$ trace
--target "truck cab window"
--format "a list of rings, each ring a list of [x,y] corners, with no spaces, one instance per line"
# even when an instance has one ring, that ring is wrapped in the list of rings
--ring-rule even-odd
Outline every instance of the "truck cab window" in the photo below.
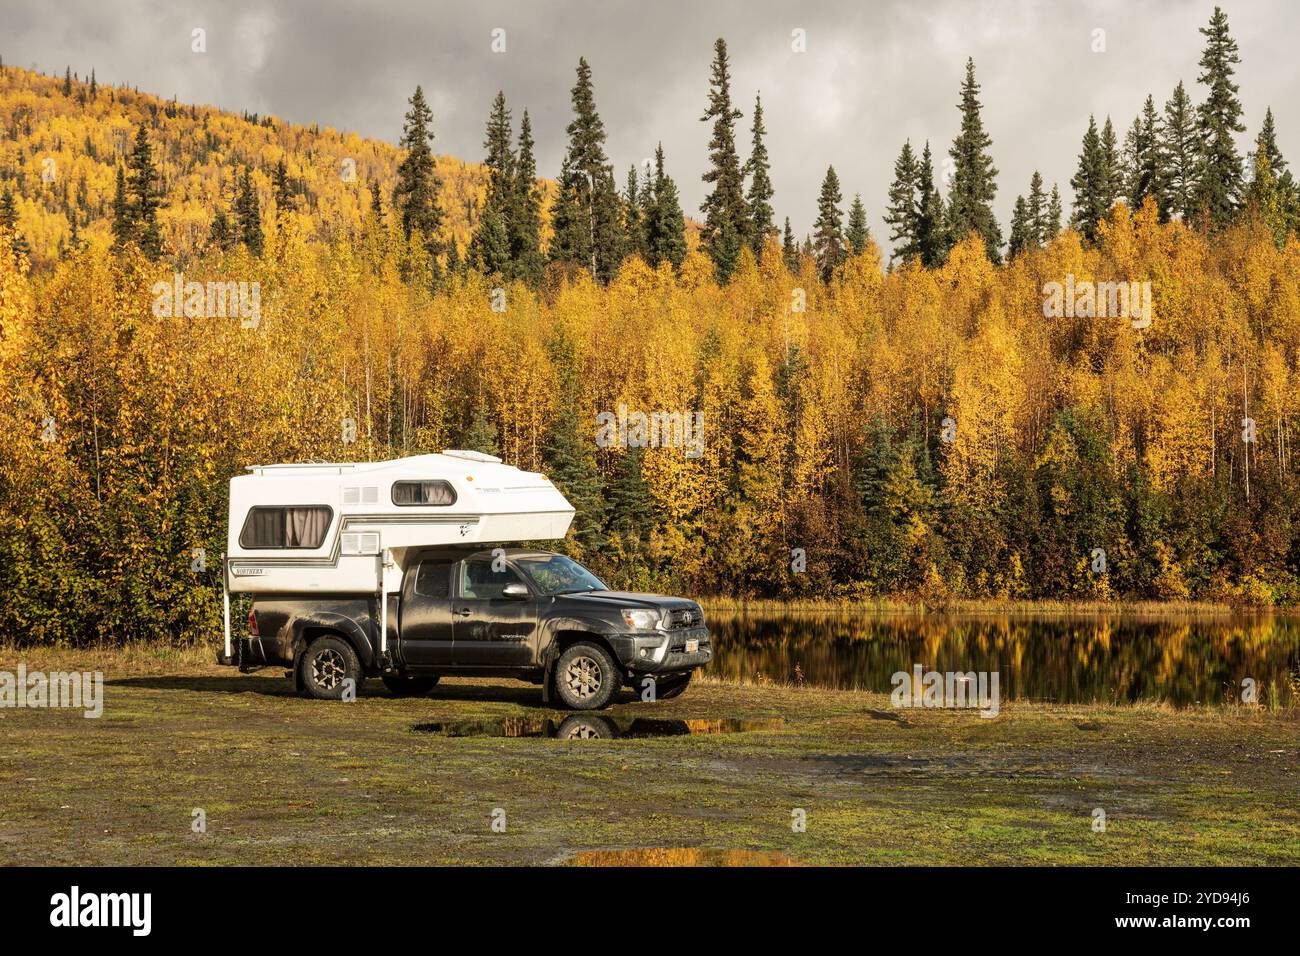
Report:
[[[426,559],[421,562],[416,580],[415,591],[419,596],[442,599],[450,598],[451,567],[453,562],[443,559]]]
[[[493,561],[489,559],[470,559],[462,562],[460,578],[460,594],[462,598],[491,600],[503,598],[505,586],[512,583],[522,583],[520,578],[514,570],[508,566],[499,571],[493,569]]]

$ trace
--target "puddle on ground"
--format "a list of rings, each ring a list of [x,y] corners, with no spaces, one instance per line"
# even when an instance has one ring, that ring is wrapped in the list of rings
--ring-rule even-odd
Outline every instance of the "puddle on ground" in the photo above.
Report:
[[[742,719],[738,718],[698,719],[619,718],[590,715],[572,715],[561,720],[518,717],[494,720],[437,721],[417,724],[412,729],[417,732],[434,734],[447,737],[501,737],[563,739],[626,739],[736,733],[778,729],[784,725],[783,718]]]
[[[783,867],[796,865],[784,853],[772,851],[730,850],[688,847],[684,848],[646,848],[587,851],[578,853],[569,862],[570,866],[598,867]]]

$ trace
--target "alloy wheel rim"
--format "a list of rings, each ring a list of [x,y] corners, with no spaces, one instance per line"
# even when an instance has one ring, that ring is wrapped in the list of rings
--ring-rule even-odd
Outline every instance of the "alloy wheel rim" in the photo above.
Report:
[[[346,675],[346,669],[342,655],[338,651],[327,648],[317,654],[312,663],[313,679],[318,686],[326,690],[332,690],[340,686]]]
[[[565,681],[568,688],[578,699],[587,699],[599,693],[602,683],[601,669],[595,660],[587,656],[581,656],[573,659],[566,668]]]

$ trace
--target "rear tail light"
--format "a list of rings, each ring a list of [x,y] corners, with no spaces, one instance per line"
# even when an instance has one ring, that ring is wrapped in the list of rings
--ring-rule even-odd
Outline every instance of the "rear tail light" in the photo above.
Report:
[[[250,608],[248,619],[248,628],[250,636],[255,637],[260,637],[254,608]]]

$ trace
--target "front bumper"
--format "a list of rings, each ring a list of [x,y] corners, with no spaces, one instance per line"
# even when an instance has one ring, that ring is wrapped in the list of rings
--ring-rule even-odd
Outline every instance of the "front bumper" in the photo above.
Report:
[[[638,673],[664,673],[688,670],[708,663],[714,658],[711,637],[706,627],[697,627],[663,631],[629,633],[615,636],[611,641],[623,667]],[[695,650],[687,651],[689,643],[694,643]]]

